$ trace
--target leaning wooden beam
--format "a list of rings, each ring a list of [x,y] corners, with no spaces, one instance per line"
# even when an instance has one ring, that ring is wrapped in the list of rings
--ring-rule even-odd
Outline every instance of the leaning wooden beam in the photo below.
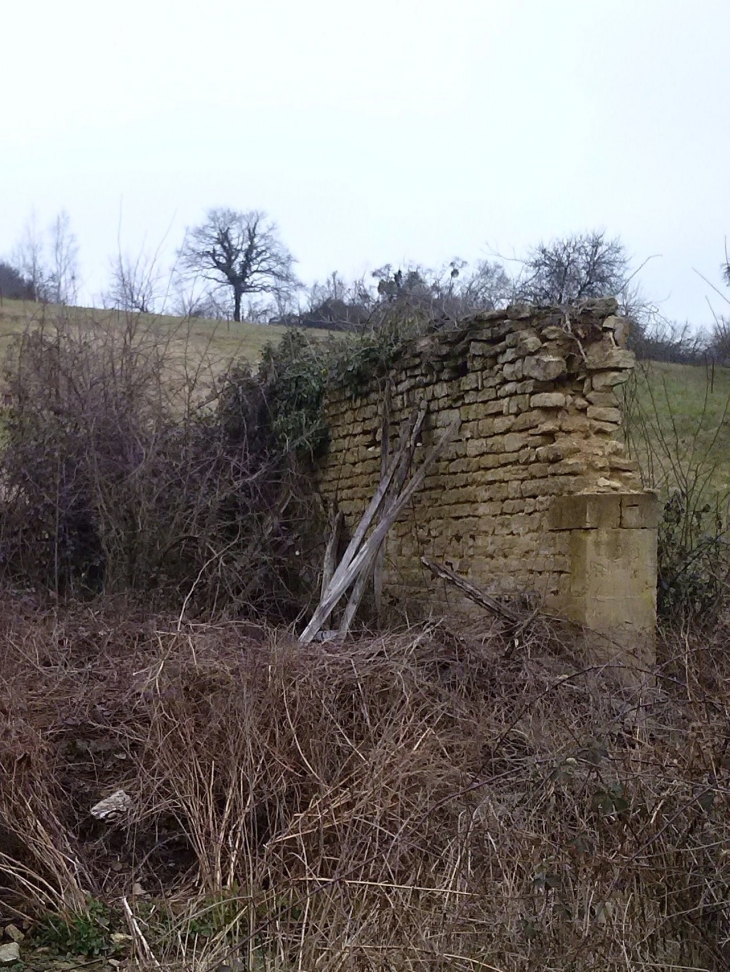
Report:
[[[420,407],[415,409],[410,418],[400,447],[387,469],[350,542],[332,579],[332,583],[338,581],[346,571],[350,563],[360,547],[368,531],[384,500],[395,474],[413,452],[426,415],[426,403],[422,402]]]
[[[329,617],[332,611],[366,564],[371,568],[374,563],[374,557],[392,525],[398,518],[403,509],[423,483],[424,479],[459,427],[460,422],[457,418],[449,427],[438,443],[427,454],[418,470],[391,506],[365,542],[361,544],[357,552],[346,565],[342,561],[332,578],[328,590],[320,602],[311,620],[299,638],[300,643],[305,644],[311,642]],[[355,534],[362,535],[362,520]],[[375,495],[381,491],[382,482]]]
[[[344,523],[344,515],[341,510],[338,510],[332,521],[331,532],[326,546],[321,587],[321,596],[324,596],[332,578],[336,565],[337,552]]]
[[[451,583],[470,599],[482,607],[508,621],[513,624],[519,623],[522,619],[513,611],[491,596],[482,591],[447,567],[432,562],[421,556],[421,561],[434,575]]]
[[[385,383],[382,410],[381,439],[381,480],[385,475],[388,467],[390,456],[390,427],[392,399],[392,381],[389,375]],[[381,545],[375,559],[373,570],[373,591],[375,615],[378,626],[382,623],[383,612],[382,603],[383,579],[385,556],[385,546]]]
[[[355,581],[343,615],[337,635],[339,639],[344,638],[348,632],[364,595],[371,573],[374,573],[380,553],[384,548],[382,541],[377,548],[372,548],[368,557],[363,563]]]

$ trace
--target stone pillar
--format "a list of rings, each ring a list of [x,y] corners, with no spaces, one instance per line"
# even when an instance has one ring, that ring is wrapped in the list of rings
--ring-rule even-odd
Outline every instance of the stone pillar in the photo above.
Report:
[[[590,642],[590,653],[594,662],[619,662],[630,667],[649,668],[655,661],[658,502],[654,492],[628,493],[579,493],[555,498],[549,514],[549,529],[566,533],[564,547],[569,559],[569,569],[563,589],[545,606],[567,619],[577,622],[596,635]]]

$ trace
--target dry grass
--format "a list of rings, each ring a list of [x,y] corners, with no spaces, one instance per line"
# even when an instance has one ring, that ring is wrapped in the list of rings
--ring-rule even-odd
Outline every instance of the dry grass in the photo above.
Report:
[[[139,327],[158,337],[160,343],[169,343],[172,338],[179,337],[184,333],[187,345],[208,359],[212,354],[224,363],[234,357],[256,363],[268,343],[277,343],[289,328],[277,325],[261,325],[245,322],[221,321],[198,318],[186,319],[168,315],[138,314],[94,308],[59,307],[24,301],[4,300],[0,305],[0,362],[13,337],[23,333],[29,326],[62,318],[81,328],[126,328],[130,317],[139,319]],[[325,339],[331,336],[331,332],[312,329],[310,334]]]
[[[20,599],[5,606],[0,665],[0,815],[6,907],[22,913],[50,907],[73,914],[89,893],[125,913],[139,959],[178,969],[207,969],[241,955],[245,968],[289,970],[555,970],[724,969],[730,966],[730,816],[727,811],[730,725],[726,632],[710,643],[667,645],[656,687],[633,693],[618,688],[612,672],[583,668],[577,636],[539,624],[517,648],[496,626],[452,627],[447,621],[337,646],[298,646],[289,633],[239,624],[185,626],[139,617],[107,602],[52,614]],[[94,820],[88,808],[121,786],[134,798],[132,816],[111,825]]]

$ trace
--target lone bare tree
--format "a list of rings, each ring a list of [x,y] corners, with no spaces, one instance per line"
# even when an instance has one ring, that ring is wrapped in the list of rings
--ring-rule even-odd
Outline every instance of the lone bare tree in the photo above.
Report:
[[[35,210],[27,220],[23,228],[21,237],[15,245],[11,258],[11,264],[22,277],[28,282],[30,299],[37,301],[48,301],[48,282],[49,272],[45,259],[43,235],[39,228]]]
[[[48,300],[52,303],[63,305],[70,305],[75,303],[78,297],[78,246],[76,237],[72,230],[68,213],[63,209],[57,216],[49,228],[50,242],[50,264],[47,281]]]
[[[593,231],[554,240],[548,244],[542,243],[530,250],[523,262],[524,270],[522,279],[517,285],[517,297],[538,304],[565,304],[588,298],[624,295],[630,280],[630,260],[620,239],[607,239],[604,231]]]
[[[292,294],[299,284],[293,270],[294,258],[279,239],[276,225],[261,211],[242,212],[224,208],[216,208],[208,211],[204,223],[189,230],[179,253],[180,265],[190,273],[197,275],[212,283],[216,289],[229,288],[232,296],[234,321],[240,321],[242,301],[245,295],[264,294],[273,295],[279,302]]]

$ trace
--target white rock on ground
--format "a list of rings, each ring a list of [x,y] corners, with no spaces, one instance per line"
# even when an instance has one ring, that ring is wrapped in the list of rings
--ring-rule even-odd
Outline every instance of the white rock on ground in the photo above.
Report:
[[[7,964],[20,961],[20,950],[17,942],[12,942],[0,946],[0,964]]]

